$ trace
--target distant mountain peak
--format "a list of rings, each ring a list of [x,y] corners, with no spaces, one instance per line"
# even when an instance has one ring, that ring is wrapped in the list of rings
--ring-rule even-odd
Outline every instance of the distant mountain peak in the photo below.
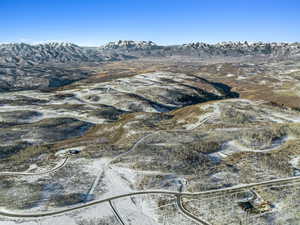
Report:
[[[157,44],[151,41],[142,41],[124,40],[118,40],[120,41],[110,42],[101,47],[104,49],[141,49],[151,49],[158,46]]]
[[[72,43],[66,42],[51,42],[47,43],[44,43],[32,45],[23,43],[0,44],[0,64],[25,65],[30,64],[59,63],[68,63],[79,62],[77,63],[86,62],[98,62],[104,60],[104,57],[95,49],[93,50],[84,48]]]
[[[215,44],[211,44],[200,42],[196,42],[180,45],[162,46],[150,41],[119,40],[119,41],[112,42],[100,47],[84,47],[68,42],[51,42],[32,45],[23,43],[0,44],[0,64],[15,65],[31,65],[44,64],[67,63],[86,63],[129,59],[147,57],[162,57],[179,56],[203,58],[203,59],[216,56],[219,57],[230,57],[255,56],[259,55],[271,58],[275,58],[300,57],[300,43],[287,43],[241,42],[222,42]]]

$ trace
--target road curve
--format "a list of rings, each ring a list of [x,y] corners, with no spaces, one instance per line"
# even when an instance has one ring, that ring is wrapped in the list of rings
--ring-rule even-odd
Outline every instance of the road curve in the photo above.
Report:
[[[276,184],[288,182],[287,183],[300,181],[300,176],[296,177],[292,177],[277,179],[272,180],[263,182],[246,184],[244,185],[240,185],[219,189],[205,191],[192,193],[190,192],[180,192],[170,191],[158,190],[140,191],[123,194],[110,197],[105,199],[93,201],[88,203],[71,208],[64,209],[59,211],[46,212],[40,213],[16,213],[10,212],[0,211],[0,215],[5,216],[19,218],[34,218],[50,216],[57,215],[92,206],[106,202],[121,198],[138,195],[153,194],[173,195],[177,195],[186,197],[193,196],[205,196],[210,194],[227,193],[233,193],[240,190],[266,185]]]
[[[191,213],[186,209],[185,208],[182,202],[181,195],[176,195],[176,203],[178,207],[178,208],[182,213],[183,214],[189,218],[200,224],[205,225],[213,225],[209,223],[208,222],[202,219],[197,217]]]
[[[144,136],[135,142],[133,146],[127,151],[116,156],[107,162],[100,171],[99,171],[97,176],[89,190],[87,194],[88,197],[87,198],[92,195],[96,187],[99,182],[101,177],[105,170],[112,162],[117,160],[131,152],[135,150],[137,146],[147,138],[160,132],[166,132],[166,131],[170,132],[190,131],[188,130],[179,129],[177,130],[163,130],[155,131],[151,133]],[[203,125],[208,119],[208,117],[203,119],[202,120],[202,121],[195,127],[190,130],[193,130]]]
[[[67,156],[63,161],[62,163],[47,171],[35,173],[23,172],[0,172],[0,176],[27,176],[42,175],[57,171],[58,170],[64,167],[66,164],[69,158]]]
[[[95,179],[86,196],[87,196],[85,200],[85,201],[89,201],[91,196],[93,195],[94,191],[98,184],[102,175],[106,172],[105,171],[113,161],[115,161],[120,158],[131,152],[135,150],[138,145],[148,137],[158,132],[154,132],[144,136],[137,141],[135,143],[129,150],[116,156],[107,162],[98,173],[96,178]],[[115,215],[122,225],[126,225],[125,224],[115,208],[114,207],[111,201],[109,201],[110,206],[112,209]]]
[[[25,213],[17,213],[2,211],[0,211],[0,215],[5,216],[19,218],[34,218],[50,216],[57,215],[89,207],[106,202],[109,202],[110,205],[114,212],[114,213],[122,225],[125,225],[124,222],[114,207],[111,201],[117,199],[136,195],[153,194],[175,195],[177,198],[177,204],[182,213],[196,221],[205,225],[212,225],[207,222],[203,220],[198,218],[185,209],[182,204],[181,197],[184,196],[186,197],[191,196],[206,196],[211,194],[226,193],[231,193],[248,188],[259,186],[276,184],[288,182],[288,183],[293,182],[300,181],[300,177],[287,177],[289,178],[276,179],[268,181],[263,182],[240,185],[227,188],[198,192],[193,193],[187,192],[176,192],[160,190],[154,190],[134,192],[129,193],[115,196],[108,198],[94,201],[87,203],[71,208],[64,209],[64,210],[48,212],[40,213],[31,213],[33,214]],[[40,173],[11,172],[0,172],[0,175],[40,175],[48,173],[53,172],[63,167],[67,163],[68,159],[67,157],[63,162],[63,163],[48,171]],[[108,162],[104,167],[104,168],[108,167],[110,163],[118,159],[132,151],[145,139],[150,136],[161,131],[157,131],[143,137],[136,142],[129,151],[123,153],[115,157]],[[89,192],[92,194],[95,188],[98,183],[102,173],[104,170],[97,176]],[[192,130],[200,126],[207,121],[208,118],[203,119],[198,126],[192,129]],[[186,131],[184,130],[176,130],[179,131]]]
[[[126,225],[120,215],[117,210],[114,206],[111,200],[109,200],[109,204],[113,211],[115,216],[116,216],[118,220],[122,225]]]
[[[144,136],[135,142],[133,146],[127,151],[116,156],[107,162],[98,173],[92,185],[89,189],[86,196],[87,196],[85,201],[89,201],[95,190],[99,182],[101,177],[105,172],[105,171],[113,161],[115,161],[135,150],[139,144],[143,142],[144,140],[150,136],[152,136],[162,131],[160,129],[159,131],[155,131],[151,133]],[[199,124],[199,125],[191,129],[192,130],[196,129],[208,120],[208,118],[204,118]],[[186,130],[165,130],[168,131],[188,131]],[[115,211],[116,210],[112,207],[113,211]],[[109,205],[113,206],[111,204]]]
[[[92,196],[93,193],[95,189],[99,182],[102,175],[105,171],[105,170],[112,162],[117,160],[118,159],[135,150],[138,145],[145,139],[150,136],[154,134],[155,133],[149,133],[151,134],[146,135],[138,140],[129,150],[116,156],[107,162],[103,167],[98,173],[96,178],[93,183],[87,194],[87,196]],[[158,132],[154,132],[156,133]]]

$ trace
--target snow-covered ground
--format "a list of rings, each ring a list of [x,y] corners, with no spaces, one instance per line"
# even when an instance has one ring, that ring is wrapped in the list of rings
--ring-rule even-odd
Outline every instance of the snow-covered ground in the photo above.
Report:
[[[94,206],[61,215],[54,216],[37,219],[19,219],[11,221],[9,218],[0,218],[0,225],[7,225],[5,224],[15,225],[20,223],[34,225],[48,225],[52,224],[63,225],[76,225],[76,221],[83,219],[98,218],[104,218],[110,215],[113,216],[113,212],[108,203],[106,202]],[[157,215],[154,212],[152,207],[156,205],[155,201],[151,203],[151,199],[146,196],[142,198],[124,198],[113,201],[114,206],[118,210],[125,221],[134,221],[138,224],[153,225],[157,225],[156,219]],[[104,174],[104,178],[100,181],[98,185],[104,185],[108,188],[106,192],[96,194],[97,199],[101,199],[121,194],[129,193],[135,190],[134,187],[137,177],[137,172],[131,169],[112,165],[107,167]],[[95,160],[85,165],[82,169],[95,175],[99,172],[99,168],[104,167],[110,159],[102,159],[100,160]],[[43,210],[44,205],[40,203],[38,211]],[[73,163],[80,163],[80,159],[73,161]],[[47,193],[45,192],[43,197],[48,198]],[[0,209],[4,212],[7,209]],[[12,213],[19,212],[14,210]]]
[[[290,160],[290,165],[291,163],[292,167],[296,168],[300,168],[300,156],[298,156]]]
[[[266,148],[260,149],[252,149],[245,146],[243,146],[240,144],[235,140],[229,141],[223,144],[221,149],[219,151],[212,153],[209,154],[209,155],[213,160],[218,161],[227,157],[237,152],[250,152],[261,153],[265,153],[276,150],[282,146],[282,145],[288,141],[293,139],[295,137],[290,136],[286,136],[281,139],[274,141],[271,145]]]
[[[41,116],[35,117],[31,119],[26,121],[26,122],[31,123],[37,122],[43,120],[43,119],[54,118],[66,118],[64,117],[74,118],[87,122],[98,124],[101,124],[105,122],[105,119],[100,119],[96,117],[91,116],[88,114],[83,112],[79,112],[72,110],[68,110],[64,109],[56,110],[46,109],[42,106],[31,105],[29,106],[11,106],[7,105],[5,106],[0,106],[0,112],[9,112],[13,113],[15,111],[22,111],[26,110],[35,111],[41,113]]]

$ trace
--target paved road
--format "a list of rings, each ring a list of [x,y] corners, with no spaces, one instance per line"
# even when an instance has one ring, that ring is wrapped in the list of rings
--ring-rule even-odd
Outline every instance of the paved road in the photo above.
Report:
[[[115,161],[135,150],[140,143],[141,143],[147,138],[154,135],[159,133],[160,132],[173,132],[188,131],[193,130],[203,125],[209,118],[207,117],[208,118],[204,118],[199,124],[199,125],[189,130],[180,129],[176,130],[161,130],[153,132],[144,136],[137,141],[135,143],[129,150],[116,156],[107,162],[100,171],[99,171],[97,176],[88,192],[87,196],[91,196],[99,182],[102,175],[110,164],[114,161]]]
[[[117,160],[126,155],[135,150],[138,145],[148,137],[158,132],[154,132],[154,133],[149,134],[141,138],[126,152],[120,154],[116,156],[107,162],[103,167],[98,173],[97,176],[88,192],[87,196],[91,196],[94,192],[95,189],[99,182],[102,175],[108,167],[112,162]]]
[[[107,162],[103,167],[98,173],[97,176],[89,190],[86,196],[87,196],[86,201],[89,201],[89,199],[93,194],[100,180],[100,179],[105,172],[105,171],[113,161],[115,161],[135,150],[140,143],[141,143],[147,138],[154,135],[162,131],[155,131],[141,138],[126,152],[120,154],[116,156]],[[199,124],[199,125],[189,130],[193,130],[204,124],[208,119],[209,118],[204,118]],[[116,212],[116,209],[112,206],[114,205],[110,204],[111,207],[114,212]],[[188,131],[187,130],[180,130],[172,130],[171,131],[175,132],[176,131]],[[170,131],[170,130],[166,130],[166,131]],[[119,220],[119,216],[117,216],[118,218]]]
[[[62,210],[49,212],[33,213],[16,213],[10,212],[0,211],[0,215],[4,216],[20,218],[34,218],[50,216],[57,215],[89,207],[106,202],[126,197],[134,196],[138,195],[153,194],[172,195],[184,197],[193,197],[197,196],[198,197],[221,193],[223,194],[228,193],[233,193],[242,190],[265,185],[296,182],[300,181],[300,176],[298,177],[292,177],[277,179],[272,180],[263,182],[253,183],[242,185],[238,185],[236,186],[219,189],[205,191],[192,193],[190,192],[180,192],[160,190],[154,190],[134,192],[113,196],[105,199],[93,201],[88,203],[71,208],[69,208]]]
[[[178,207],[178,208],[184,215],[198,223],[204,225],[213,225],[211,224],[206,221],[202,219],[197,217],[191,213],[186,209],[185,208],[182,202],[181,197],[182,199],[181,195],[176,195],[176,203]]]
[[[106,202],[109,203],[116,216],[122,225],[125,225],[124,222],[117,211],[114,207],[111,201],[117,199],[132,196],[139,195],[152,194],[175,195],[177,198],[177,204],[182,213],[196,221],[205,225],[212,225],[207,222],[195,216],[185,209],[180,198],[185,197],[193,197],[197,196],[199,197],[203,196],[215,195],[219,193],[224,194],[233,193],[242,190],[260,186],[296,182],[300,181],[300,177],[289,177],[287,178],[277,179],[263,182],[240,185],[231,187],[213,190],[198,192],[194,193],[186,192],[176,192],[161,190],[154,190],[135,192],[113,196],[109,198],[94,201],[90,202],[71,208],[64,209],[64,210],[48,212],[36,213],[16,213],[10,212],[0,211],[0,215],[5,216],[19,218],[34,218],[50,216],[62,214],[89,207]],[[63,167],[67,163],[68,157],[63,162],[63,163],[56,167],[48,171],[40,173],[36,173],[4,172],[0,173],[0,175],[39,175],[47,173],[53,172]],[[159,132],[159,131],[152,133],[147,135],[138,140],[133,146],[130,150],[115,157],[108,162],[104,167],[104,168],[108,167],[110,163],[135,150],[138,145],[144,140],[148,137],[155,134]],[[92,193],[99,182],[101,176],[104,169],[98,175],[93,184],[89,192]],[[192,130],[202,125],[209,118],[205,118],[198,126],[192,129]],[[175,131],[186,131],[184,130],[172,130]]]
[[[109,200],[110,207],[113,209],[114,214],[117,218],[118,220],[122,225],[126,225],[120,215],[117,210],[114,206],[111,200]]]
[[[64,167],[66,164],[69,158],[68,157],[64,159],[62,163],[56,166],[50,170],[42,172],[33,173],[27,172],[0,172],[0,176],[27,176],[42,175],[57,171],[58,170]]]
[[[103,167],[98,173],[96,178],[93,183],[87,194],[87,198],[86,201],[89,201],[89,199],[93,194],[100,180],[100,179],[105,172],[105,171],[113,161],[115,161],[128,154],[136,149],[139,144],[147,138],[155,133],[159,133],[158,132],[154,132],[147,135],[146,135],[138,140],[128,151],[120,154],[116,156],[107,162]],[[125,224],[115,207],[113,205],[111,201],[109,201],[110,206],[112,209],[115,215],[122,225],[126,225]]]

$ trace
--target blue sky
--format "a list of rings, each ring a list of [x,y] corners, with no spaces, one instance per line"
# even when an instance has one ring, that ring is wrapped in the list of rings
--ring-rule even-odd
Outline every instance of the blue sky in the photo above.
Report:
[[[152,40],[160,44],[170,44],[185,43],[193,41],[215,42],[232,40],[233,41],[282,41],[289,42],[300,41],[300,0],[208,0],[204,1],[198,0],[69,0],[0,0],[0,42],[23,42],[32,43],[52,41],[64,41],[89,46],[97,46],[107,42],[121,39],[130,40]]]

